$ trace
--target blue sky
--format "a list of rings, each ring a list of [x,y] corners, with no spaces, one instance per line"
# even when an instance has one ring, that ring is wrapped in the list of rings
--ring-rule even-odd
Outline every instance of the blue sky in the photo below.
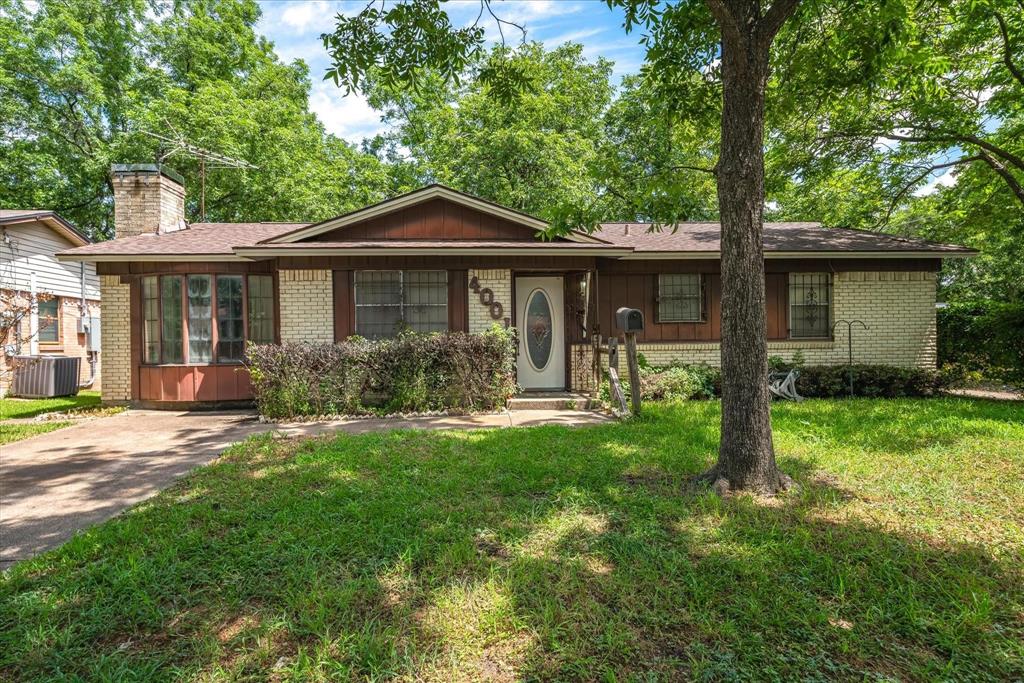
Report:
[[[274,43],[276,52],[286,62],[301,58],[309,65],[314,82],[309,103],[328,130],[352,142],[358,142],[382,129],[379,116],[359,95],[345,97],[333,83],[320,80],[329,63],[319,36],[333,28],[337,13],[355,13],[365,6],[366,0],[260,0],[264,15],[257,29]],[[627,35],[623,32],[621,11],[611,11],[602,0],[498,0],[492,5],[502,18],[515,21],[526,27],[528,40],[538,40],[551,47],[570,41],[582,44],[587,58],[602,56],[615,63],[615,79],[638,70],[644,58],[643,48],[638,44],[640,33]],[[480,10],[479,0],[457,0],[445,4],[454,24],[469,24],[475,20]],[[481,22],[490,40],[497,41],[499,36],[495,22]]]

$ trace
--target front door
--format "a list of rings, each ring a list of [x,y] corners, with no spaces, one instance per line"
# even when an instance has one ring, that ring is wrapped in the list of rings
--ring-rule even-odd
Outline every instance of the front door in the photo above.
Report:
[[[562,277],[530,277],[516,277],[517,324],[519,337],[519,350],[517,368],[519,385],[526,390],[563,390],[565,386],[565,337]]]

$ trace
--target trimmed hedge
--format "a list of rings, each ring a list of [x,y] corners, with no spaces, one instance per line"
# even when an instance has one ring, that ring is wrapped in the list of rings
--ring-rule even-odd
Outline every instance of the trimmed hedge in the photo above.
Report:
[[[940,367],[953,366],[965,371],[979,373],[985,378],[1005,381],[1024,386],[1024,304],[987,301],[950,304],[937,312],[938,338],[938,355]]]
[[[514,331],[496,327],[483,334],[454,333],[422,334],[407,333],[393,339],[373,341],[355,337],[339,343],[292,343],[280,345],[248,345],[245,362],[250,373],[256,407],[262,416],[272,419],[285,419],[306,416],[357,415],[432,412],[466,413],[500,408],[516,390],[515,376],[516,342]]]

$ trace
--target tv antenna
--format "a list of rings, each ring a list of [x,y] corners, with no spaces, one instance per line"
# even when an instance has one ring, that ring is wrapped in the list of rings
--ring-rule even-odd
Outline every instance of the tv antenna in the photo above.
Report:
[[[176,137],[171,137],[147,131],[142,132],[168,145],[169,150],[158,157],[158,161],[162,163],[168,158],[176,154],[183,154],[198,159],[200,180],[200,212],[201,222],[206,222],[205,199],[205,185],[207,169],[258,169],[258,167],[244,160],[231,157],[199,147],[188,142],[186,138],[177,132],[170,123],[165,120],[167,127]]]

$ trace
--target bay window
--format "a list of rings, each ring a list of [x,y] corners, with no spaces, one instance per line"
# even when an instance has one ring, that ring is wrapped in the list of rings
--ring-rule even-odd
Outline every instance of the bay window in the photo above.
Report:
[[[190,364],[239,363],[243,358],[246,339],[263,344],[274,342],[274,293],[272,275],[231,275],[191,274],[150,276],[142,277],[143,349],[143,362],[149,364]]]
[[[395,336],[404,329],[422,333],[447,331],[448,327],[448,292],[447,271],[356,271],[355,276],[355,330],[358,335],[371,339],[377,339]]]

